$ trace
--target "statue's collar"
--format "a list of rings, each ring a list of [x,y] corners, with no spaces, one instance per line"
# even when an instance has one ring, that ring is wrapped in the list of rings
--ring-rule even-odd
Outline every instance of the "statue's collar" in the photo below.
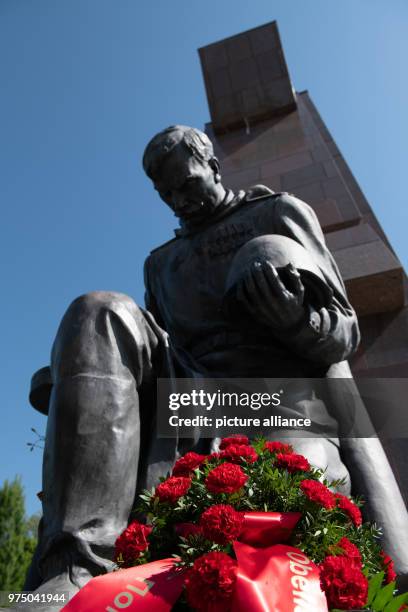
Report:
[[[245,191],[240,191],[235,195],[231,190],[227,190],[226,195],[223,201],[214,211],[207,220],[199,225],[193,225],[186,223],[181,223],[181,228],[174,230],[176,237],[185,237],[196,233],[211,225],[229,213],[232,209],[241,204],[245,197]]]

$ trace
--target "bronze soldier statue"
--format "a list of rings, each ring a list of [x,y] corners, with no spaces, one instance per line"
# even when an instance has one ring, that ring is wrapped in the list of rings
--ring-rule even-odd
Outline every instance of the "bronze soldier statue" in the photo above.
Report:
[[[28,589],[75,592],[93,576],[111,570],[114,540],[125,527],[137,492],[156,483],[159,476],[166,474],[183,448],[172,440],[156,439],[154,395],[156,377],[188,377],[193,373],[206,377],[291,378],[352,377],[346,361],[359,344],[359,327],[336,264],[326,246],[321,228],[312,209],[296,197],[260,186],[235,194],[224,188],[211,142],[203,132],[186,126],[172,126],[156,135],[146,147],[142,164],[162,200],[171,208],[181,224],[174,238],[151,253],[145,262],[146,310],[139,307],[127,295],[98,291],[77,298],[68,309],[60,325],[52,351],[48,388],[38,382],[45,373],[34,378],[31,399],[36,408],[48,414],[43,470],[43,512],[40,541],[26,585]],[[400,574],[408,574],[408,525],[406,508],[378,439],[324,438],[306,430],[301,438],[292,437],[289,441],[315,465],[327,469],[331,478],[345,478],[344,492],[362,493],[368,498],[367,515],[384,526],[386,551],[394,557]],[[226,283],[235,254],[251,240],[268,235],[281,235],[299,244],[320,272],[328,296],[326,305],[315,309],[305,301],[305,287],[297,268],[290,264],[280,274],[270,261],[254,261],[236,285],[235,304],[247,318],[244,326],[225,305]],[[326,406],[316,400],[312,385],[307,385],[297,394],[292,410],[328,411],[340,421],[341,407]],[[205,449],[203,439],[196,448]]]

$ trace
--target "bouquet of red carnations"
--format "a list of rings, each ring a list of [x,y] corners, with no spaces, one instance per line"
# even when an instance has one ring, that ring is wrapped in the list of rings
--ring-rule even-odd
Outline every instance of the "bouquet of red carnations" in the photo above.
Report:
[[[221,440],[219,451],[208,456],[190,452],[177,461],[171,474],[154,489],[143,493],[137,512],[146,522],[133,521],[116,541],[116,562],[120,568],[134,567],[135,576],[145,563],[154,570],[149,579],[143,574],[145,594],[153,597],[153,587],[160,573],[157,562],[167,556],[167,570],[174,576],[172,597],[166,599],[168,607],[162,608],[151,599],[149,605],[151,610],[171,609],[177,599],[176,609],[189,609],[205,612],[272,610],[277,612],[369,609],[396,612],[405,607],[406,595],[395,596],[395,576],[392,560],[380,549],[378,528],[368,523],[363,523],[360,508],[361,502],[335,492],[343,483],[326,481],[324,472],[311,466],[305,457],[295,453],[289,444],[259,439],[251,443],[246,436],[235,436]]]

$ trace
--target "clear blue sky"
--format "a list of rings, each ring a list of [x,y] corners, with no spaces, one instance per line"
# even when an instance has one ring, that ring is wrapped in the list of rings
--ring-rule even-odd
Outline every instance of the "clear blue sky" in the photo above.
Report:
[[[61,316],[73,297],[90,290],[109,289],[128,293],[140,303],[143,299],[142,264],[150,249],[171,237],[174,219],[154,193],[142,171],[140,160],[146,141],[161,128],[176,122],[202,127],[209,116],[196,48],[277,18],[292,80],[297,90],[307,89],[340,147],[403,263],[408,265],[407,226],[407,111],[408,5],[406,0],[251,0],[189,0],[0,0],[0,199],[2,208],[1,239],[1,405],[0,482],[21,473],[26,490],[29,513],[40,508],[35,493],[41,489],[41,451],[30,453],[24,443],[32,438],[30,426],[45,432],[46,419],[29,407],[27,395],[31,372],[49,362],[49,350]]]

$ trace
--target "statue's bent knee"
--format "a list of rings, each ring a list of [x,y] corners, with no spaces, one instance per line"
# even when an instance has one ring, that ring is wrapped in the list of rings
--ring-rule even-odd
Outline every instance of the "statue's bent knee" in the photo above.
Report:
[[[102,291],[94,291],[82,295],[73,300],[62,319],[58,332],[59,333],[72,325],[76,327],[84,325],[84,323],[94,321],[107,312],[118,312],[124,309],[127,309],[132,312],[140,312],[140,310],[133,300],[125,294],[116,292]],[[67,331],[72,332],[72,330]]]
[[[52,350],[52,373],[54,382],[63,378],[84,374],[100,376],[134,377],[139,385],[151,370],[154,354],[158,344],[158,339],[144,313],[129,296],[121,293],[102,291],[97,291],[82,295],[73,301],[62,319]]]
[[[153,380],[161,357],[159,348],[161,331],[152,318],[145,313],[130,297],[122,293],[105,291],[96,291],[79,296],[69,306],[61,322],[52,348],[51,367],[40,368],[32,377],[30,395],[30,403],[43,414],[48,414],[50,397],[53,386],[60,381],[80,375],[91,375],[107,379],[111,377],[134,379],[138,388],[145,382]]]

